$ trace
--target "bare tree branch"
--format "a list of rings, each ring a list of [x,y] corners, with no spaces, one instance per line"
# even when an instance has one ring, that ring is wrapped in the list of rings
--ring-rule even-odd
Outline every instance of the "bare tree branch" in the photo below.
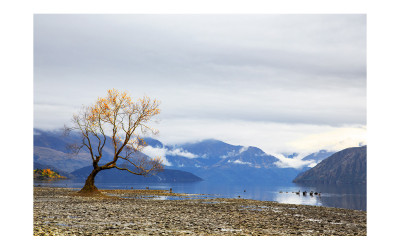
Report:
[[[145,142],[134,132],[139,128],[142,133],[146,132],[157,133],[158,131],[147,125],[152,118],[160,113],[159,107],[160,103],[156,100],[152,100],[146,96],[134,102],[126,92],[120,92],[114,89],[108,91],[107,96],[103,98],[100,97],[93,105],[82,108],[78,114],[74,115],[72,121],[74,127],[65,127],[64,133],[68,134],[73,130],[77,130],[80,134],[82,138],[80,145],[71,145],[71,151],[78,152],[85,147],[90,153],[93,163],[93,171],[86,182],[94,186],[94,178],[99,171],[107,169],[115,168],[139,175],[146,175],[152,172],[157,172],[163,169],[161,158],[151,159],[144,157],[138,157],[138,152],[142,152]],[[99,167],[99,163],[103,156],[103,151],[107,144],[107,134],[110,134],[113,151],[113,155],[112,160]],[[126,167],[121,167],[117,166],[117,160],[123,160],[125,165],[133,166],[133,170]],[[91,177],[93,180],[89,181]]]

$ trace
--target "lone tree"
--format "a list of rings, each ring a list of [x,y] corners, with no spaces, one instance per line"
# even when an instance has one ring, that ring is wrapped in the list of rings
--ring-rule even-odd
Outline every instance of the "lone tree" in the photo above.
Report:
[[[106,98],[98,98],[97,102],[91,106],[83,107],[81,111],[73,116],[71,127],[65,127],[66,134],[73,130],[77,130],[81,137],[80,143],[69,145],[71,152],[77,153],[83,148],[89,151],[92,160],[93,170],[87,178],[84,186],[78,193],[94,193],[99,192],[94,183],[96,175],[101,171],[114,168],[119,170],[126,171],[136,175],[145,175],[163,170],[162,161],[160,157],[151,159],[144,155],[139,153],[144,149],[145,142],[137,133],[139,130],[143,134],[150,132],[154,134],[159,132],[148,125],[149,121],[155,116],[160,113],[158,101],[145,97],[134,102],[126,92],[120,92],[113,89],[108,91]],[[110,145],[112,157],[100,165],[106,145]]]

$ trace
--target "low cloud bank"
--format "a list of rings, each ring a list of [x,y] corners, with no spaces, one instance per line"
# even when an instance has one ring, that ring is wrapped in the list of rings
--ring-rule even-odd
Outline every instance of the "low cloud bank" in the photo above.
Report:
[[[192,153],[185,151],[180,148],[177,148],[172,150],[167,150],[166,153],[168,155],[176,156],[180,156],[192,159],[195,158],[196,158],[200,157]]]
[[[150,146],[146,146],[143,150],[143,153],[152,158],[157,157],[161,157],[162,161],[163,159],[163,164],[167,166],[172,166],[172,164],[167,160],[166,156],[168,155],[175,156],[179,156],[191,159],[200,157],[194,154],[183,150],[184,149],[179,148],[175,148],[171,150],[167,148],[163,147],[164,148],[159,148]]]
[[[250,165],[252,164],[248,162],[244,162],[240,160],[236,160],[234,161],[228,160],[229,163],[239,164],[244,165]]]
[[[281,154],[270,154],[277,158],[280,160],[274,164],[277,166],[283,168],[296,168],[309,167],[313,167],[319,163],[314,160],[303,160],[301,159],[305,157],[305,155],[299,155],[295,157],[291,158],[289,158]]]
[[[143,151],[143,153],[152,158],[157,157],[161,157],[165,166],[172,166],[172,164],[167,160],[167,156],[179,156],[191,159],[198,158],[204,158],[204,156],[200,156],[184,150],[181,148],[175,148],[171,149],[163,147],[163,148],[154,147],[150,146],[146,146]],[[301,160],[307,155],[300,154],[292,158],[288,158],[288,157],[282,154],[276,153],[267,153],[279,159],[279,161],[275,163],[276,166],[282,168],[292,168],[313,167],[320,162],[313,160]],[[233,161],[229,160],[228,162],[241,165],[251,165],[251,163],[238,160]],[[221,156],[222,159],[232,156],[237,155],[237,152],[233,151],[228,153],[228,155]],[[239,152],[243,152],[249,148],[244,146]]]

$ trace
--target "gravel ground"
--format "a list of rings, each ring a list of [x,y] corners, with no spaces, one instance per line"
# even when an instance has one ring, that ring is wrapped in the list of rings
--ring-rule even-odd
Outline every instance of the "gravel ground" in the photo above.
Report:
[[[102,190],[104,196],[94,197],[84,197],[76,195],[77,190],[62,188],[34,187],[34,235],[80,235],[84,236],[123,235],[165,235],[169,236],[182,235],[258,235],[262,236],[285,235],[366,235],[366,212],[362,211],[314,206],[283,204],[274,202],[238,199],[198,199],[182,194],[171,194],[165,191],[145,190]],[[159,200],[144,198],[151,196],[159,197],[168,195],[187,197],[180,200]]]

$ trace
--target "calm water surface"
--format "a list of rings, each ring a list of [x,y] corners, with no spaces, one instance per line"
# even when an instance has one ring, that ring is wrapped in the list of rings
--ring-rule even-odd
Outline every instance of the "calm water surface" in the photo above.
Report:
[[[366,185],[317,185],[307,186],[291,183],[287,183],[276,185],[250,184],[241,184],[229,185],[204,181],[192,183],[95,183],[99,189],[144,189],[148,187],[151,189],[163,189],[168,190],[172,188],[174,193],[202,194],[209,198],[241,198],[268,201],[275,201],[281,203],[309,205],[343,208],[366,211]],[[79,188],[83,188],[84,182],[77,182],[73,180],[59,180],[61,181],[41,182],[35,182],[35,185],[58,187]],[[320,192],[321,196],[310,196],[309,191]],[[299,191],[307,191],[307,195],[299,194],[295,194]],[[164,197],[166,200],[170,197]]]

